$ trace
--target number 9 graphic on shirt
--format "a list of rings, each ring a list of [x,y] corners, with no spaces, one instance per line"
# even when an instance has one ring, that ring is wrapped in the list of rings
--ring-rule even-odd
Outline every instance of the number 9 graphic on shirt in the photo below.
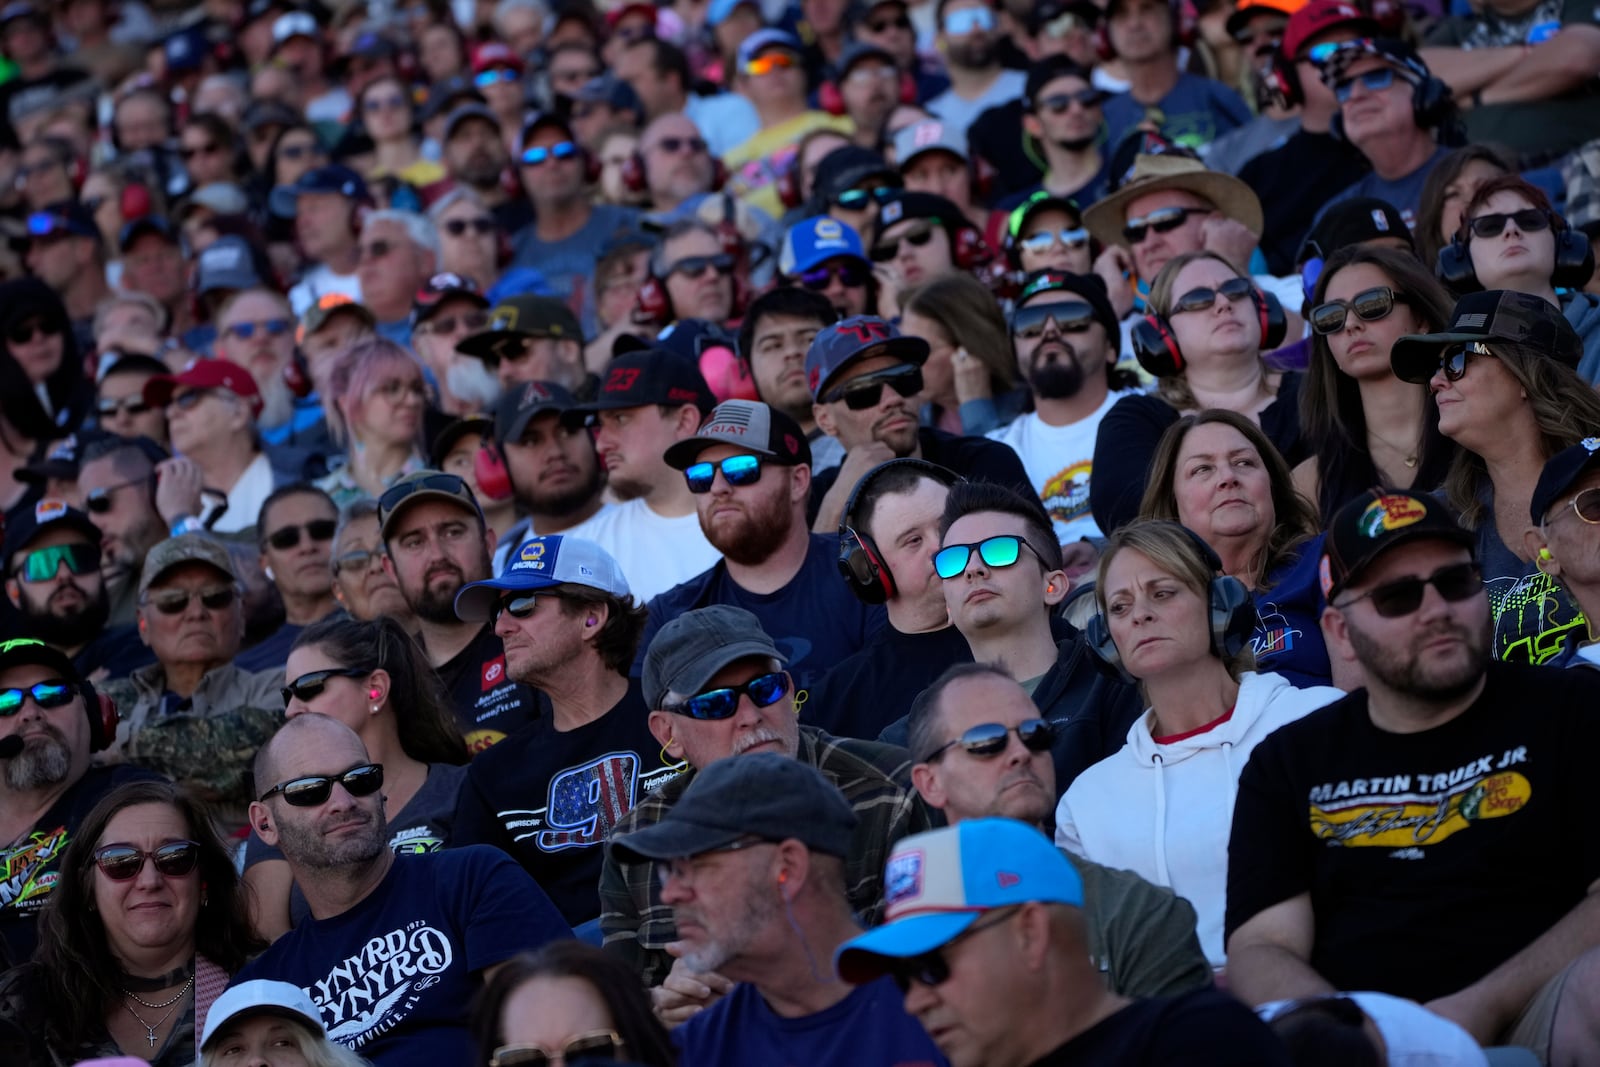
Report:
[[[581,766],[567,769],[551,780],[546,818],[551,829],[538,833],[537,847],[548,852],[600,844],[605,836],[632,808],[639,767],[639,758],[634,752],[619,752],[605,755]]]

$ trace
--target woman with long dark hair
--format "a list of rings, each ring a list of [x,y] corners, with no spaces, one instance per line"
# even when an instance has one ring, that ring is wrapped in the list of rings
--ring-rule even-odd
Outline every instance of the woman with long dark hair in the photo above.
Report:
[[[1490,179],[1515,172],[1511,162],[1500,150],[1489,145],[1469,144],[1455,149],[1443,158],[1430,170],[1421,190],[1417,220],[1414,228],[1420,261],[1428,270],[1433,270],[1437,262],[1439,250],[1450,242],[1462,223],[1464,210],[1482,184]]]
[[[0,407],[0,508],[9,511],[28,497],[29,487],[15,480],[14,470],[43,457],[50,443],[78,430],[95,396],[64,304],[53,288],[31,276],[0,284],[0,395],[6,399]]]
[[[1029,390],[1019,386],[1011,340],[1004,315],[990,290],[969,273],[948,274],[910,289],[903,294],[901,332],[927,340],[931,351],[924,365],[924,421],[946,432],[977,436],[1006,425],[1029,406]]]

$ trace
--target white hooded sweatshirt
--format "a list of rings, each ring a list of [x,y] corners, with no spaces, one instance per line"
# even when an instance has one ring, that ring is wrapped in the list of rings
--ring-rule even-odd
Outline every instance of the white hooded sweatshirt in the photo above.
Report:
[[[1223,940],[1228,846],[1239,777],[1254,747],[1274,730],[1346,695],[1332,687],[1296,688],[1278,674],[1247,672],[1241,676],[1238,697],[1231,718],[1207,730],[1167,744],[1157,744],[1152,735],[1156,717],[1150,708],[1130,729],[1125,747],[1080,774],[1057,804],[1055,842],[1106,866],[1134,871],[1156,885],[1168,886],[1195,906],[1199,943],[1214,968],[1226,961]]]

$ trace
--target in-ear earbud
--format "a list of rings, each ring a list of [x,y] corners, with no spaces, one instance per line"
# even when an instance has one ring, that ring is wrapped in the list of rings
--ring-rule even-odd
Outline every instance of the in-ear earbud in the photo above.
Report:
[[[1053,593],[1057,590],[1054,582],[1050,582],[1047,586],[1047,593]]]
[[[787,880],[787,871],[780,871],[778,875],[778,879],[779,884],[784,884]]]
[[[596,623],[596,618],[593,616],[591,616],[586,619],[586,624],[591,626]]]
[[[1553,557],[1547,546],[1538,550],[1538,558],[1542,561],[1552,561]]]
[[[380,691],[376,688],[369,689],[369,698],[375,700],[379,699]]]

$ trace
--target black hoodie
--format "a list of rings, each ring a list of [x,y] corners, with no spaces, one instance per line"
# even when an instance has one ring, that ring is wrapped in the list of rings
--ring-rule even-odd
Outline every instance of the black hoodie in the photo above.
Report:
[[[6,421],[38,448],[78,430],[90,409],[94,393],[93,382],[86,376],[84,364],[63,302],[52,288],[35,278],[24,278],[0,284],[0,396],[4,396]],[[64,346],[60,364],[44,383],[51,404],[47,411],[22,367],[11,354],[9,337],[15,326],[40,317],[59,326]]]

